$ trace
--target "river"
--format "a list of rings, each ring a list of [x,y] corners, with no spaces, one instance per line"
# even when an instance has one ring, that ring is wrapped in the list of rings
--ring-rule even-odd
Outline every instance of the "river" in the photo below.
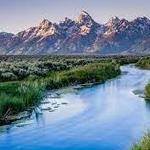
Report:
[[[44,100],[46,102],[39,107],[44,111],[37,114],[33,113],[30,119],[25,120],[21,122],[17,122],[11,125],[5,126],[0,128],[0,150],[6,149],[7,150],[81,150],[126,150],[130,148],[133,143],[134,143],[143,136],[144,132],[150,127],[150,104],[138,95],[134,94],[134,90],[143,90],[145,85],[150,79],[150,71],[141,70],[131,65],[121,66],[122,75],[114,79],[108,81],[103,84],[93,86],[87,88],[67,90],[67,89],[57,91],[58,97],[48,93]],[[54,108],[48,110],[44,110],[44,106],[46,108],[49,106]]]

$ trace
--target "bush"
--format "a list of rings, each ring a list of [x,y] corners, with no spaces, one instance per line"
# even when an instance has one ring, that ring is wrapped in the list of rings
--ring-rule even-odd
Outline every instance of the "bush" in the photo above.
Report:
[[[17,80],[17,76],[14,74],[10,72],[4,72],[6,73],[1,73],[1,76],[0,77],[2,81],[6,81],[9,80],[10,81]]]
[[[42,98],[43,93],[47,87],[47,89],[55,89],[70,85],[82,84],[83,83],[103,82],[120,74],[120,67],[115,61],[109,62],[103,61],[105,62],[100,62],[88,63],[91,61],[80,61],[85,65],[71,68],[74,66],[79,65],[78,62],[72,61],[74,62],[68,61],[67,64],[71,62],[72,66],[66,67],[61,67],[64,66],[59,63],[59,64],[52,66],[55,71],[49,72],[48,71],[48,74],[46,68],[41,68],[42,66],[38,64],[29,66],[29,67],[25,67],[25,65],[15,74],[11,73],[1,73],[6,77],[2,79],[5,80],[17,80],[16,74],[19,75],[19,79],[24,76],[26,76],[28,71],[29,71],[30,72],[27,79],[26,80],[20,81],[1,83],[0,86],[0,117],[3,117],[8,110],[11,110],[11,114],[16,114],[19,112],[23,111],[32,106],[34,106],[38,104]],[[47,74],[46,77],[40,77]],[[10,68],[9,64],[6,68]],[[29,69],[26,73],[27,68]],[[46,72],[41,72],[44,70]],[[67,68],[67,70],[63,70],[66,69]],[[19,67],[20,69],[20,64]]]
[[[45,79],[46,85],[46,87],[51,89],[56,88],[58,88],[69,85],[73,85],[85,83],[102,82],[106,81],[106,80],[114,77],[120,74],[120,69],[119,65],[118,65],[114,62],[115,63],[109,62],[111,63],[96,63],[90,64],[73,69],[66,71],[61,72],[59,73],[55,73],[49,77]]]

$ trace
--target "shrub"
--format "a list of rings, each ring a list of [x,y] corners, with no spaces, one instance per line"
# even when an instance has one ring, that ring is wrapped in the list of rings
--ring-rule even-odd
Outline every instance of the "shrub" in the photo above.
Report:
[[[17,80],[17,76],[11,72],[4,72],[6,73],[1,73],[1,77],[0,77],[2,81],[7,81],[10,80],[8,81]]]
[[[60,64],[62,63],[54,64],[51,66],[53,71],[49,72],[51,68],[40,68],[46,65],[42,65],[31,63],[29,67],[27,67],[24,64],[22,69],[20,65],[19,65],[17,73],[15,74],[6,72],[0,74],[6,77],[2,79],[4,80],[17,80],[17,77],[20,79],[21,77],[25,76],[29,73],[28,78],[27,76],[26,80],[11,82],[5,82],[0,84],[0,117],[3,117],[5,113],[9,110],[11,110],[11,114],[15,114],[21,111],[23,111],[32,106],[34,106],[38,104],[42,98],[43,93],[46,88],[49,89],[55,89],[70,85],[73,85],[92,82],[103,82],[120,74],[120,67],[115,61],[111,61],[107,62],[108,61],[101,62],[89,61],[75,61],[70,60],[70,61],[64,63],[67,64],[71,64],[71,65],[64,67],[65,66]],[[82,63],[83,66],[79,66],[78,62]],[[12,67],[9,63],[6,68]],[[47,64],[50,65],[50,63]],[[68,69],[66,70],[63,69]],[[18,76],[16,77],[17,74]]]

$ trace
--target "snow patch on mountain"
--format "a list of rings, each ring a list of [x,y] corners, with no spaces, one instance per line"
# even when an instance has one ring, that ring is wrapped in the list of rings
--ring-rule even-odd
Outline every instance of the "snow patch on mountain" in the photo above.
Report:
[[[150,22],[149,18],[143,17],[139,17],[133,20],[134,21],[129,21],[125,19],[121,19],[117,17],[113,17],[109,19],[109,21],[105,24],[100,24],[94,21],[92,17],[85,11],[82,11],[77,19],[73,20],[66,17],[64,20],[58,23],[53,23],[46,19],[42,20],[39,25],[20,32],[15,35],[14,34],[1,32],[0,35],[0,53],[5,54],[42,54],[61,53],[65,54],[78,53],[117,53],[130,51],[131,52],[136,52],[140,51],[140,47],[142,47],[146,53],[150,51],[148,42],[150,38]],[[134,50],[136,46],[137,50]]]

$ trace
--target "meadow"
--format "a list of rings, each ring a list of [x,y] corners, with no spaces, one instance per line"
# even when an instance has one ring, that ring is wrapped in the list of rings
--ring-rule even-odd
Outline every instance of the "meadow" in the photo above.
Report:
[[[0,125],[7,124],[11,123],[10,117],[15,115],[26,110],[31,110],[38,106],[43,99],[44,93],[48,90],[57,89],[69,86],[74,86],[82,84],[97,83],[102,83],[109,79],[111,79],[121,74],[120,66],[126,64],[135,63],[137,67],[144,69],[150,69],[150,57],[128,56],[113,56],[109,57],[89,56],[1,56],[0,59]],[[139,143],[135,144],[132,148],[134,150],[148,150],[150,137],[148,132]],[[145,88],[145,96],[148,101],[150,97],[150,83]]]
[[[114,59],[110,58],[104,59],[100,59],[96,57],[79,57],[81,56],[71,57],[58,56],[52,57],[46,57],[41,57],[6,57],[1,58],[0,67],[1,72],[0,73],[0,123],[3,124],[3,122],[9,122],[8,117],[19,113],[33,107],[37,106],[41,101],[45,91],[48,90],[61,88],[67,86],[89,83],[101,83],[107,80],[115,77],[120,74],[120,64]]]

